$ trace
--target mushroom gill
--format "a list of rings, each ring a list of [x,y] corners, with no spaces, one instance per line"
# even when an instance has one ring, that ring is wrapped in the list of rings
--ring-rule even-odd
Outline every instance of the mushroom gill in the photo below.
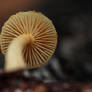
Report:
[[[54,26],[52,22],[52,21],[42,14],[38,12],[32,11],[28,11],[30,12],[20,12],[15,15],[12,16],[7,20],[2,28],[2,31],[1,36],[2,34],[1,43],[1,50],[3,54],[5,54],[6,59],[5,66],[5,70],[11,71],[14,70],[25,68],[36,68],[41,66],[45,64],[50,58],[53,54],[55,50],[57,43],[57,34]]]

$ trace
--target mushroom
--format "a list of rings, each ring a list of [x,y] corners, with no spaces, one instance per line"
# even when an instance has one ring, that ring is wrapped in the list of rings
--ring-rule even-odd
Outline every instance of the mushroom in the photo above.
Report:
[[[42,14],[43,13],[33,11],[29,11],[27,12],[20,12],[14,15],[13,15],[7,20],[2,28],[1,37],[1,50],[2,52],[5,56],[5,71],[12,71],[20,69],[29,68],[35,68],[40,67],[45,64],[50,59],[54,52],[56,48],[57,42],[57,34],[54,26],[51,20]]]

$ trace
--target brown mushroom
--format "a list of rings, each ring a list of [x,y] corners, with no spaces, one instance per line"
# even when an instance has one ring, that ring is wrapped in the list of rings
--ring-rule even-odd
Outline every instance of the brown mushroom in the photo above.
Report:
[[[54,26],[51,20],[49,19],[41,13],[33,11],[28,11],[30,12],[20,12],[15,15],[11,16],[5,23],[3,27],[2,26],[2,31],[1,36],[2,34],[1,43],[1,50],[3,54],[5,54],[6,59],[5,66],[5,70],[10,71],[25,68],[36,68],[41,66],[45,64],[50,58],[53,54],[55,50],[57,43],[57,34]]]

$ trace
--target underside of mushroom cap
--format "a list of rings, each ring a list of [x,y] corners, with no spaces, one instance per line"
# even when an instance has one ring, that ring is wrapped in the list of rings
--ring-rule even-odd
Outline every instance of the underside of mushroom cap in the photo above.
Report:
[[[22,41],[26,42],[25,39],[27,39],[27,43],[26,43],[22,45],[21,42],[19,43],[22,47],[22,49],[21,50],[24,61],[28,67],[34,68],[39,67],[47,62],[53,54],[56,48],[57,42],[57,34],[54,26],[51,20],[45,16],[41,13],[33,11],[28,11],[30,12],[20,12],[15,15],[12,16],[7,20],[2,28],[2,34],[1,32],[2,37],[1,42],[1,47],[2,52],[3,54],[4,52],[5,56],[8,51],[9,46],[12,44],[13,40],[14,40],[21,36],[24,36]],[[12,53],[16,53],[14,52],[12,51]],[[17,51],[17,48],[16,49]]]

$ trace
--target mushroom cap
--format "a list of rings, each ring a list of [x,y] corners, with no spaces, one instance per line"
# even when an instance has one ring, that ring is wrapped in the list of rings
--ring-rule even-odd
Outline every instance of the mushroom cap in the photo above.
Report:
[[[35,68],[44,64],[48,61],[53,54],[56,48],[57,42],[57,34],[54,26],[51,20],[49,19],[41,13],[33,11],[29,11],[27,12],[20,12],[15,15],[13,15],[7,20],[2,28],[2,31],[1,36],[2,34],[1,43],[1,50],[3,54],[6,54],[9,46],[14,39],[17,38],[22,35],[28,35],[26,36],[30,35],[29,43],[24,46],[23,53],[24,60],[26,64],[30,67],[31,64],[31,68]]]

